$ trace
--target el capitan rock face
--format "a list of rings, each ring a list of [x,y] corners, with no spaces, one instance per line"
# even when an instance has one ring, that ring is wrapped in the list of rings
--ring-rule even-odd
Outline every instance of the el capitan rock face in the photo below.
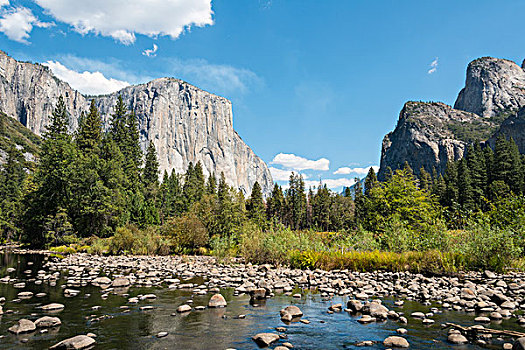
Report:
[[[270,193],[273,184],[271,175],[266,165],[244,142],[233,128],[232,104],[229,100],[207,92],[180,80],[172,78],[160,78],[147,83],[126,87],[118,92],[103,96],[89,97],[83,95],[55,77],[47,67],[37,64],[19,62],[0,51],[0,110],[17,119],[39,136],[43,133],[59,96],[64,96],[68,110],[71,115],[70,126],[71,130],[77,129],[80,112],[88,110],[90,101],[94,99],[103,118],[105,127],[109,127],[114,105],[119,95],[137,116],[139,125],[141,146],[144,150],[149,142],[154,142],[157,151],[161,170],[184,172],[190,162],[201,161],[206,176],[214,172],[217,176],[223,171],[229,184],[249,194],[254,183],[258,181],[265,193]]]
[[[425,102],[407,102],[401,112],[395,130],[386,135],[383,140],[379,178],[384,179],[389,166],[392,170],[401,169],[406,161],[417,174],[422,166],[430,173],[434,167],[438,172],[445,171],[447,161],[457,160],[463,157],[468,144],[478,141],[488,141],[488,145],[494,145],[494,135],[500,133],[513,137],[520,144],[520,151],[525,154],[525,112],[515,113],[525,105],[525,70],[512,61],[488,57],[484,57],[473,61],[468,66],[465,86],[460,92],[453,108],[443,103]]]

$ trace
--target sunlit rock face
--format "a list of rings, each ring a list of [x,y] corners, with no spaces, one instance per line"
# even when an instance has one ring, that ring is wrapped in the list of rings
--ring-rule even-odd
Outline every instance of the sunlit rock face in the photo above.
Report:
[[[490,145],[494,145],[495,135],[502,133],[519,141],[520,152],[525,152],[525,130],[523,126],[524,112],[516,113],[519,109],[525,106],[525,70],[512,61],[489,57],[483,57],[473,61],[468,65],[465,86],[460,92],[453,108],[443,103],[429,102],[407,102],[401,112],[395,129],[383,138],[379,178],[384,179],[389,167],[393,170],[401,168],[406,161],[417,174],[422,166],[429,172],[435,168],[438,172],[444,172],[448,161],[461,159],[464,155],[468,144],[475,142],[486,142]]]
[[[40,135],[44,132],[50,116],[59,96],[64,96],[68,110],[71,116],[70,127],[72,131],[76,129],[81,112],[88,110],[90,101],[94,99],[103,118],[105,127],[109,127],[112,112],[119,94],[138,118],[141,145],[144,151],[149,142],[153,142],[157,150],[161,172],[166,171],[184,172],[190,162],[201,162],[206,176],[214,173],[218,176],[223,172],[228,183],[248,195],[254,183],[258,181],[266,195],[271,191],[273,181],[267,165],[258,157],[233,129],[232,105],[230,101],[222,97],[209,93],[180,80],[171,78],[160,78],[144,84],[130,86],[109,95],[91,97],[82,95],[67,84],[54,76],[48,68],[42,65],[17,61],[0,51],[0,110],[17,119],[36,134]]]

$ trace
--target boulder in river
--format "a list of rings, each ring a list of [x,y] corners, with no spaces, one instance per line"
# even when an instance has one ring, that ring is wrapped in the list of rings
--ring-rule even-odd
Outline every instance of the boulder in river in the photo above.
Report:
[[[51,350],[78,350],[90,348],[97,342],[92,338],[85,335],[78,335],[71,338],[66,339],[54,345],[49,348]]]
[[[405,348],[409,348],[409,343],[405,338],[397,336],[390,336],[384,340],[383,345],[386,347]]]
[[[182,313],[191,311],[191,309],[192,309],[190,305],[185,304],[180,306],[179,306],[176,311],[179,313]]]
[[[16,334],[26,333],[34,331],[36,328],[35,323],[29,320],[25,319],[20,319],[17,324],[14,325],[7,330],[10,332]]]
[[[525,337],[521,337],[516,340],[515,341],[513,344],[512,350],[525,350]]]
[[[266,347],[280,339],[280,335],[273,333],[259,333],[252,337],[252,338],[257,344],[258,345],[262,347]]]
[[[50,303],[52,304],[48,304],[41,307],[43,311],[59,311],[64,309],[64,305],[63,304],[55,303]]]
[[[59,326],[61,325],[61,320],[57,317],[56,317],[45,316],[38,319],[34,322],[36,327],[39,328],[49,328]]]
[[[130,280],[126,277],[117,277],[112,283],[112,287],[117,288],[122,288],[130,286]]]
[[[227,303],[224,297],[220,294],[214,294],[210,299],[208,305],[208,307],[213,308],[222,307],[226,307],[227,305]]]
[[[288,314],[294,318],[303,316],[303,312],[296,306],[295,305],[291,305],[282,309],[280,312],[281,317],[286,314]]]

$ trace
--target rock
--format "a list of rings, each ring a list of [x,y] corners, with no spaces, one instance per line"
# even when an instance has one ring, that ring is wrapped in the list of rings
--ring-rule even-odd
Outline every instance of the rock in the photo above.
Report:
[[[453,333],[448,336],[448,341],[453,344],[467,344],[468,342],[467,338],[461,334],[459,333]]]
[[[369,323],[376,322],[376,319],[374,318],[369,315],[364,315],[359,319],[356,321],[362,324],[366,324]]]
[[[486,118],[492,117],[505,110],[516,110],[525,105],[525,73],[522,68],[515,63],[508,60],[489,57],[484,57],[472,61],[468,66],[465,87],[461,90],[455,103],[454,108],[474,113]]]
[[[130,280],[126,277],[116,277],[118,278],[114,279],[111,285],[115,288],[121,288],[130,286]]]
[[[164,332],[166,331],[157,333],[157,338],[162,338],[167,336],[168,334],[168,332]]]
[[[303,316],[303,312],[296,306],[294,305],[290,305],[281,310],[280,313],[281,317],[286,314],[289,314],[292,318],[301,317]]]
[[[220,294],[214,294],[210,299],[208,305],[208,307],[213,308],[222,307],[226,307],[227,305],[227,303],[224,297]]]
[[[80,292],[79,290],[69,289],[65,289],[64,292],[64,296],[67,297],[72,297],[77,296]]]
[[[266,347],[273,343],[278,341],[280,338],[278,334],[270,333],[259,333],[252,337],[252,338],[256,343],[258,345],[262,347]]]
[[[28,291],[24,291],[26,292],[21,292],[17,294],[18,298],[23,299],[30,299],[33,295],[33,293]]]
[[[256,181],[261,185],[263,194],[268,195],[273,187],[273,180],[267,165],[250,149],[233,128],[233,115],[231,102],[224,98],[207,92],[178,79],[170,78],[159,78],[144,84],[128,86],[112,94],[97,96],[93,98],[102,117],[104,126],[109,127],[111,115],[118,97],[121,96],[126,107],[131,106],[137,118],[143,151],[152,140],[157,150],[160,173],[174,170],[178,173],[185,172],[190,162],[194,164],[201,162],[205,176],[224,173],[227,183],[247,195]],[[56,78],[48,68],[42,65],[19,62],[2,52],[0,56],[0,71],[2,71],[0,109],[6,114],[21,121],[34,133],[41,136],[50,122],[50,118],[59,96],[64,96],[66,107],[70,115],[71,132],[76,129],[81,112],[88,110],[91,99],[74,90],[65,82]]]
[[[518,339],[514,341],[513,345],[512,350],[525,350],[525,337],[521,337],[523,338],[518,338]]]
[[[52,303],[41,307],[42,310],[47,311],[57,311],[65,309],[63,304],[56,303]]]
[[[383,345],[386,347],[408,348],[409,348],[409,344],[407,340],[405,338],[397,336],[390,336],[384,340]]]
[[[264,288],[254,288],[256,289],[252,289],[250,292],[251,299],[256,300],[262,300],[266,299],[267,290]]]
[[[399,334],[403,335],[407,334],[408,331],[404,328],[399,328],[395,331]]]
[[[339,312],[342,310],[342,304],[338,303],[336,304],[332,304],[334,305],[329,306],[329,308],[328,308],[330,311]]]
[[[416,318],[424,318],[426,317],[424,313],[422,312],[413,312],[411,315],[411,317]]]
[[[474,318],[475,323],[476,322],[483,323],[490,323],[491,321],[491,319],[487,317],[481,316]]]
[[[96,286],[101,286],[110,285],[112,282],[110,278],[106,277],[97,277],[91,281],[92,284]]]
[[[485,270],[484,273],[484,277],[489,279],[493,279],[497,277],[497,276],[494,272],[487,270]]]
[[[57,317],[56,317],[45,316],[38,319],[34,322],[36,327],[39,328],[47,328],[56,327],[61,325],[61,320]]]
[[[9,332],[16,334],[26,333],[34,331],[36,328],[35,323],[29,320],[25,319],[20,319],[17,324],[9,328],[8,329]]]
[[[354,312],[354,313],[359,312],[362,310],[363,306],[362,302],[358,300],[349,300],[347,303],[347,308]]]
[[[54,345],[49,348],[51,350],[75,350],[86,349],[91,347],[97,342],[92,338],[85,335],[77,335],[77,336],[64,340]]]
[[[368,313],[369,313],[371,317],[373,317],[377,319],[383,319],[381,320],[387,319],[389,310],[384,306],[375,302],[371,302],[369,306],[369,308]]]
[[[190,305],[185,304],[180,306],[179,306],[176,311],[179,313],[182,313],[191,311],[192,309]]]
[[[479,128],[484,127],[489,131],[496,126],[494,123],[475,114],[458,110],[439,102],[417,102],[409,101],[404,106],[400,114],[395,130],[387,134],[383,139],[378,179],[384,179],[388,168],[395,170],[403,167],[405,160],[417,174],[421,168],[430,169],[436,168],[438,172],[445,172],[447,161],[461,159],[470,141],[462,139],[462,134],[455,135],[452,130],[455,125],[478,125]]]

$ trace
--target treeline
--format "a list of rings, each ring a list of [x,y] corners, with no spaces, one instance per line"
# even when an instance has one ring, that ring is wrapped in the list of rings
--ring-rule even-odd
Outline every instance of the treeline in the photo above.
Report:
[[[154,145],[150,142],[144,155],[141,149],[136,118],[118,98],[106,132],[99,112],[93,101],[88,112],[81,116],[78,129],[73,133],[69,133],[69,117],[61,97],[52,115],[50,124],[43,138],[36,169],[27,172],[15,147],[11,147],[0,173],[0,223],[2,238],[27,242],[34,246],[87,245],[95,252],[149,254],[208,252],[224,255],[239,255],[256,262],[272,261],[315,267],[314,251],[340,252],[381,250],[395,252],[439,250],[453,256],[476,257],[476,261],[464,262],[463,266],[503,268],[509,260],[521,257],[525,243],[525,162],[512,139],[498,138],[494,150],[477,144],[468,147],[465,157],[457,162],[449,162],[444,174],[422,169],[417,177],[409,166],[390,172],[384,182],[378,181],[374,170],[370,169],[363,188],[358,180],[353,190],[346,188],[342,194],[333,192],[320,183],[317,188],[306,189],[302,175],[292,173],[286,189],[276,184],[265,200],[259,183],[255,183],[249,197],[229,186],[223,173],[206,176],[201,164],[190,164],[184,174],[174,172],[161,174]]]

